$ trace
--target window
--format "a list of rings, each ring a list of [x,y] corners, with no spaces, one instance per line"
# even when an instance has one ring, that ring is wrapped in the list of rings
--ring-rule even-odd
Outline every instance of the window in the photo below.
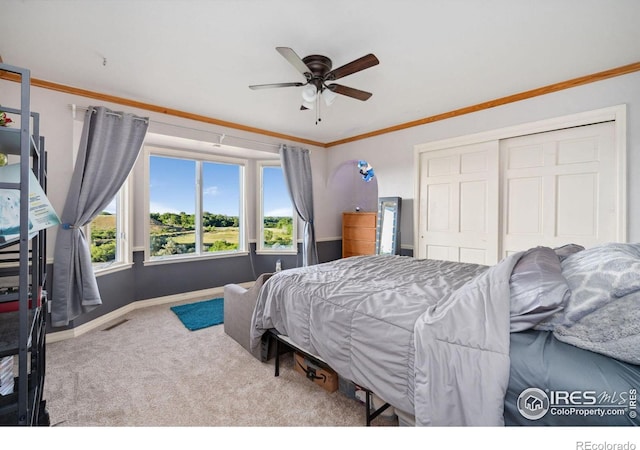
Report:
[[[190,256],[208,256],[241,252],[246,251],[243,226],[244,196],[244,163],[221,158],[206,158],[168,150],[153,149],[149,154],[148,166],[149,180],[149,250],[148,254],[151,260],[156,260]]]
[[[286,186],[282,169],[277,163],[269,162],[263,162],[258,164],[260,180],[259,184],[260,188],[260,213],[259,217],[257,251],[264,252],[297,253],[297,222],[293,207]]]
[[[85,228],[85,234],[89,239],[91,258],[95,272],[99,273],[131,263],[131,252],[129,238],[130,232],[128,223],[129,187],[129,178],[109,204]]]

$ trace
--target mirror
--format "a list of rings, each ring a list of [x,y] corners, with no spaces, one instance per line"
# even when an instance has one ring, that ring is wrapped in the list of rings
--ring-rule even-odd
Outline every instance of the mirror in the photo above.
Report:
[[[400,253],[400,226],[401,204],[402,199],[399,197],[382,197],[378,199],[378,211],[376,237],[376,253],[382,255],[386,254],[395,255]]]

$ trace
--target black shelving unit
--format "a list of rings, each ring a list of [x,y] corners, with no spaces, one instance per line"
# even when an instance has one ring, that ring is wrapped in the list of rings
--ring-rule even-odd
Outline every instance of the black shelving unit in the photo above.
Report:
[[[0,238],[0,260],[4,266],[0,271],[0,312],[0,330],[0,358],[12,355],[14,363],[14,392],[0,396],[0,425],[50,425],[49,417],[43,397],[45,375],[46,295],[45,285],[46,277],[46,233],[44,229],[32,234],[29,229],[29,186],[31,172],[46,193],[46,153],[44,149],[44,138],[40,136],[39,115],[30,110],[30,70],[0,63],[0,70],[18,75],[21,89],[21,104],[19,110],[2,106],[3,111],[19,116],[19,127],[0,127],[0,153],[19,156],[20,182],[9,182],[0,178],[0,189],[19,190],[20,225],[19,236],[15,239]]]

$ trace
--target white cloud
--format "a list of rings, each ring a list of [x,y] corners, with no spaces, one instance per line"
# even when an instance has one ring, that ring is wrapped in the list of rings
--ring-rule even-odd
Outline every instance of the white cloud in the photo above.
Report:
[[[203,193],[205,195],[215,196],[216,195],[220,192],[218,187],[216,186],[212,186],[204,188]]]
[[[182,211],[179,211],[173,208],[159,203],[151,202],[150,205],[150,212],[155,213],[167,213],[165,212],[178,214]]]
[[[268,216],[279,217],[288,216],[292,216],[293,214],[292,208],[288,208],[284,207],[286,208],[279,208],[269,211],[268,211],[263,215]]]

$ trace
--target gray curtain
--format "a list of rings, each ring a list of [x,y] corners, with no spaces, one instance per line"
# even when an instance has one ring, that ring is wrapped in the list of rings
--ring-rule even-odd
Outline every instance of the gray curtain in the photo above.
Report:
[[[309,154],[309,150],[281,145],[280,149],[281,163],[286,184],[298,216],[304,221],[303,254],[302,256],[303,266],[313,265],[318,263],[318,259],[314,225],[314,212],[312,182],[312,174]]]
[[[86,225],[109,204],[124,183],[138,156],[148,127],[148,119],[118,112],[114,112],[104,107],[89,107],[86,113],[78,155],[57,234],[54,259],[52,306],[52,326],[56,327],[67,326],[72,319],[99,306],[102,302],[93,270],[89,245],[82,229]]]

